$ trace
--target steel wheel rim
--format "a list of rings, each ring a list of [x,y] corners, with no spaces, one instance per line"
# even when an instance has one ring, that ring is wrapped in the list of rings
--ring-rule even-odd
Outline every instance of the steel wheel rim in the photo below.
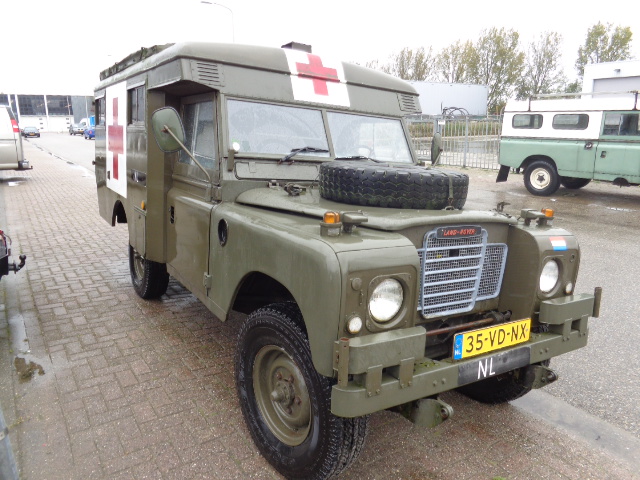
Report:
[[[135,250],[133,251],[134,255],[134,272],[136,276],[138,279],[142,279],[144,276],[145,267],[144,266],[144,260],[142,256],[136,251]]]
[[[304,442],[308,435],[311,428],[311,405],[306,384],[302,373],[295,361],[280,347],[273,345],[269,345],[261,348],[254,360],[253,373],[253,385],[256,402],[262,416],[269,429],[280,441],[289,446],[297,446]]]
[[[530,177],[530,183],[535,189],[542,190],[546,188],[550,185],[551,181],[551,176],[546,168],[536,168],[531,172]]]

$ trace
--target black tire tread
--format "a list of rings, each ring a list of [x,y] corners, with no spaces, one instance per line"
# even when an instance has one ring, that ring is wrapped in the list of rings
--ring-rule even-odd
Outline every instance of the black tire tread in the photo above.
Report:
[[[574,177],[560,177],[560,182],[562,186],[568,189],[579,189],[584,187],[590,183],[591,179],[578,178]]]
[[[415,165],[400,166],[368,161],[339,161],[323,163],[320,167],[320,193],[323,198],[347,204],[391,208],[439,210],[449,206],[450,182],[453,188],[453,207],[461,210],[465,203],[468,191],[469,179],[465,173],[422,167]]]
[[[305,333],[301,312],[294,302],[286,302],[266,306],[255,311],[245,320],[238,334],[238,345],[235,355],[236,384],[243,415],[254,442],[265,458],[281,473],[287,478],[320,480],[333,477],[348,467],[357,457],[364,445],[367,433],[368,417],[343,418],[332,415],[330,411],[332,380],[317,373],[312,363],[309,344]],[[249,360],[245,347],[253,329],[266,327],[274,328],[284,344],[303,349],[293,355],[301,355],[305,365],[299,367],[311,366],[306,373],[313,375],[319,398],[320,410],[327,414],[326,429],[321,435],[329,435],[321,456],[314,458],[310,463],[298,467],[292,466],[294,462],[281,459],[279,453],[264,441],[265,437],[260,430],[260,426],[249,405],[250,400],[245,384],[252,383],[250,378],[245,378],[247,365]]]
[[[144,273],[142,278],[138,278],[135,271],[134,264],[134,249],[130,244],[129,249],[129,264],[131,278],[134,289],[139,296],[144,299],[155,299],[165,294],[168,287],[169,279],[169,275],[166,269],[166,264],[159,263],[144,259]]]

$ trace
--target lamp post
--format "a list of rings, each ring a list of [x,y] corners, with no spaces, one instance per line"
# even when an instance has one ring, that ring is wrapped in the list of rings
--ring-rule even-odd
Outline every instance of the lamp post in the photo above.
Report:
[[[213,5],[221,7],[226,9],[230,12],[231,16],[232,34],[232,42],[235,43],[235,34],[234,19],[234,15],[232,9],[225,5],[219,3],[206,1],[207,0],[201,0],[201,4]]]

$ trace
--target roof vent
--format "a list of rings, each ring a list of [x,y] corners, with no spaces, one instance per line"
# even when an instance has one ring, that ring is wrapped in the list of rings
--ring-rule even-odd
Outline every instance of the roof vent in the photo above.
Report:
[[[304,51],[308,53],[312,53],[312,49],[311,45],[304,44],[296,42],[291,42],[289,43],[281,46],[281,48],[285,48]]]

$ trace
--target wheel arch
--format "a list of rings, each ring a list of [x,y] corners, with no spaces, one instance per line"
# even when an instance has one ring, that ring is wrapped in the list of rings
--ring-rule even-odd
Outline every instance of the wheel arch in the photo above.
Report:
[[[529,156],[522,161],[520,168],[524,170],[533,162],[539,160],[544,160],[550,162],[557,171],[557,165],[554,159],[547,155],[539,154],[535,154]]]
[[[112,213],[111,225],[114,226],[118,223],[120,224],[124,223],[128,223],[125,209],[123,203],[119,200],[117,200],[114,205]]]
[[[252,271],[245,275],[241,281],[232,300],[232,310],[247,314],[273,303],[293,302],[298,305],[293,295],[289,289],[279,281],[271,276],[259,271]],[[302,326],[306,332],[306,327],[303,322]]]

